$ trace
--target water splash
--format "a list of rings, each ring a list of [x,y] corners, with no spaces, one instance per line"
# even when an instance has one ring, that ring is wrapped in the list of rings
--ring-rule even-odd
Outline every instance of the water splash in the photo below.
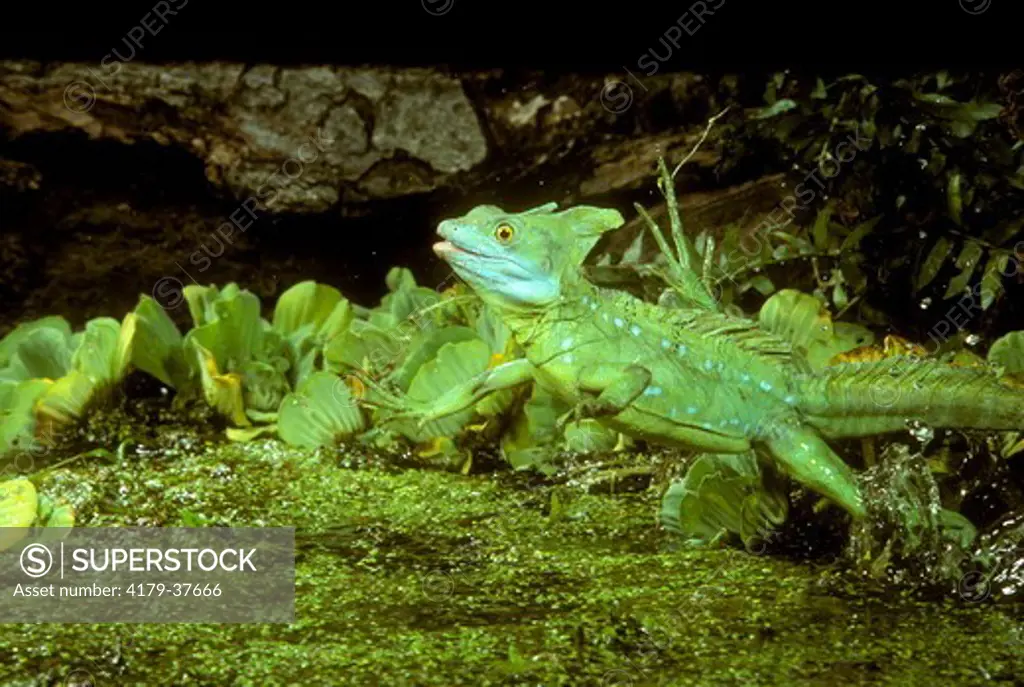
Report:
[[[975,528],[966,518],[942,506],[939,489],[926,461],[920,453],[912,453],[906,445],[894,444],[885,450],[879,463],[862,474],[862,488],[870,516],[851,527],[850,536],[844,555],[861,575],[877,580],[887,580],[901,586],[924,587],[948,587],[959,582],[971,557],[969,548],[976,535]]]

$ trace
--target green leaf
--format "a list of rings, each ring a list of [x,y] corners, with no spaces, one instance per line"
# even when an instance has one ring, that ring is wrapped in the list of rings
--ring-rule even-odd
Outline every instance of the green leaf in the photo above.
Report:
[[[752,118],[760,120],[774,117],[797,107],[797,103],[790,99],[783,99],[775,101],[771,106],[755,109],[752,113]]]
[[[661,523],[671,532],[685,536],[699,543],[708,543],[726,533],[738,535],[745,545],[751,546],[758,540],[767,540],[776,528],[785,522],[788,514],[787,492],[783,482],[767,478],[760,469],[752,452],[741,454],[701,454],[690,466],[683,480],[672,484],[663,497],[660,518]]]
[[[828,246],[829,230],[829,225],[833,211],[834,202],[830,199],[823,208],[817,214],[812,230],[814,246],[817,250],[822,251],[826,250]]]
[[[963,111],[972,119],[976,121],[984,121],[994,119],[998,117],[1004,108],[1000,103],[983,103],[972,101],[963,105]]]
[[[980,242],[968,240],[964,245],[955,263],[957,268],[961,269],[960,273],[949,282],[944,298],[949,299],[955,295],[963,293],[966,289],[984,251]]]
[[[846,236],[839,249],[840,253],[858,249],[860,243],[867,235],[871,233],[882,217],[883,215],[880,214],[859,224]]]
[[[356,399],[352,395],[344,380],[332,373],[325,371],[318,371],[309,376],[296,392],[287,395],[281,405],[278,415],[278,433],[282,440],[292,445],[313,448],[332,445],[338,441],[365,429],[365,419]]]
[[[823,304],[811,295],[792,289],[783,289],[767,300],[759,312],[758,318],[761,325],[766,329],[790,341],[794,347],[806,349],[815,341],[831,338],[833,331],[831,319]]]
[[[73,338],[62,329],[56,328],[36,328],[21,339],[11,365],[20,364],[25,372],[25,378],[37,378],[56,379],[67,373],[71,368],[71,361],[74,348]]]
[[[954,244],[949,238],[944,237],[940,237],[929,253],[927,257],[922,265],[915,281],[915,291],[919,291],[933,281],[938,274],[953,248]]]
[[[214,355],[196,340],[192,340],[191,344],[196,366],[200,371],[200,377],[204,397],[208,405],[236,426],[247,427],[251,424],[245,413],[240,374],[233,372],[222,372]],[[190,335],[197,331],[193,330]]]
[[[948,209],[949,215],[958,226],[962,226],[962,213],[963,201],[961,195],[961,173],[949,173],[948,178],[947,193]]]
[[[351,303],[348,300],[344,299],[336,304],[328,317],[323,321],[317,333],[318,340],[325,345],[348,329],[354,317],[354,310]]]
[[[784,289],[767,300],[759,313],[759,321],[764,328],[790,341],[795,349],[803,354],[812,369],[820,369],[828,364],[837,355],[857,347],[870,344],[874,338],[870,330],[863,326],[846,322],[833,323],[830,315],[823,303],[811,295],[791,289]]]
[[[69,504],[63,504],[59,505],[52,503],[50,499],[44,495],[40,495],[39,499],[40,503],[35,526],[49,528],[47,529],[62,528],[71,529],[75,523],[75,516],[73,507]],[[54,537],[47,537],[47,539],[52,541]]]
[[[188,385],[190,377],[190,369],[183,346],[184,338],[164,309],[153,299],[148,296],[142,295],[135,309],[127,318],[134,318],[134,335],[131,351],[131,362],[136,368],[149,374],[172,388],[180,390]]]
[[[253,410],[266,413],[276,411],[284,398],[291,390],[288,380],[283,373],[271,365],[258,361],[249,361],[240,369],[243,400],[244,405],[247,411]]]
[[[31,379],[13,383],[7,390],[5,404],[0,409],[0,456],[14,450],[34,450],[40,447],[35,437],[37,423],[34,409],[37,401],[54,382],[42,379]]]
[[[14,356],[21,342],[36,330],[45,329],[55,330],[59,333],[58,339],[63,340],[71,339],[72,331],[70,325],[62,316],[48,316],[33,321],[20,324],[10,331],[0,342],[0,368],[6,367]]]
[[[983,310],[988,309],[1004,289],[1002,279],[1005,268],[1009,261],[1011,255],[1007,252],[999,251],[991,254],[984,270],[981,282],[981,305]]]
[[[365,370],[369,374],[376,375],[388,369],[400,359],[400,355],[408,344],[404,333],[396,326],[389,315],[386,322],[375,313],[374,321],[354,320],[349,328],[333,339],[324,347],[323,354],[326,368],[339,373],[355,369]]]
[[[415,375],[424,364],[435,357],[439,349],[446,344],[480,339],[474,330],[464,326],[450,326],[442,329],[422,332],[415,338],[409,348],[409,354],[405,356],[398,368],[392,374],[391,378],[401,390],[407,391]]]
[[[770,296],[775,290],[775,286],[771,279],[763,275],[754,275],[749,281],[749,285],[764,296]]]
[[[564,432],[566,447],[570,451],[585,453],[611,451],[618,443],[618,432],[604,426],[594,419],[588,418],[579,421],[567,423]]]
[[[992,364],[1001,367],[1005,374],[1024,376],[1024,331],[1013,331],[997,339],[990,347],[987,356],[987,361]]]
[[[226,428],[225,432],[228,439],[233,442],[243,443],[251,441],[262,436],[272,436],[278,433],[278,428],[277,424],[261,424],[250,427],[242,428],[230,427]]]
[[[281,294],[275,306],[272,327],[286,337],[304,325],[312,325],[312,330],[319,330],[343,300],[341,293],[335,288],[309,280],[294,285]]]
[[[488,369],[491,353],[486,343],[479,339],[443,344],[433,359],[422,365],[411,382],[407,394],[411,401],[429,404]],[[412,441],[421,442],[438,437],[455,437],[472,417],[476,409],[470,408],[441,419],[426,423],[422,428],[411,421],[398,421],[393,424],[398,431]]]
[[[238,289],[236,285],[230,284],[215,296],[207,290],[189,300],[190,306],[195,302],[202,306],[202,323],[189,331],[185,338],[185,349],[197,344],[210,353],[222,372],[238,371],[245,363],[263,350],[264,322],[260,316],[260,303],[258,297],[248,291]],[[185,287],[186,292],[191,287]]]
[[[123,324],[112,318],[102,317],[88,321],[79,344],[72,357],[72,367],[82,373],[96,386],[109,386],[119,383],[127,372],[131,357],[132,342],[137,322],[134,318],[127,318]]]
[[[38,506],[38,496],[34,486],[28,479],[14,479],[0,483],[0,551],[6,550],[25,537],[28,533],[28,528],[32,525],[36,518]]]
[[[409,268],[397,267],[393,267],[386,273],[385,282],[387,287],[390,292],[394,292],[416,288],[417,284],[414,276]]]
[[[823,81],[820,77],[816,79],[815,87],[810,96],[810,98],[815,99],[825,99],[827,96],[827,91]]]
[[[536,469],[545,474],[554,472],[556,468],[550,462],[554,452],[554,445],[558,438],[557,427],[557,419],[570,409],[569,405],[538,385],[534,384],[531,391],[531,395],[512,421],[510,428],[503,433],[500,444],[502,456],[515,470]]]
[[[849,299],[845,288],[842,283],[837,283],[833,291],[832,298],[833,296],[833,302],[837,310],[841,311],[846,307],[849,302]]]
[[[73,370],[50,385],[37,401],[35,410],[43,432],[49,433],[54,432],[59,428],[73,423],[83,417],[97,389],[98,383],[93,381],[88,375],[78,370]]]

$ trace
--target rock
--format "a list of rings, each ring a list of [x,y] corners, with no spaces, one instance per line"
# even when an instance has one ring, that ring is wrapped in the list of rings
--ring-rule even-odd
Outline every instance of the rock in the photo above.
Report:
[[[481,123],[459,80],[430,69],[401,70],[322,67],[290,68],[213,64],[154,65],[113,62],[108,68],[66,63],[48,69],[32,62],[1,62],[0,73],[0,126],[12,137],[79,129],[94,139],[111,139],[130,144],[148,139],[164,146],[181,146],[204,161],[207,179],[235,199],[273,200],[273,212],[324,212],[336,204],[344,192],[348,198],[390,197],[433,190],[445,185],[451,175],[472,171],[489,153]]]

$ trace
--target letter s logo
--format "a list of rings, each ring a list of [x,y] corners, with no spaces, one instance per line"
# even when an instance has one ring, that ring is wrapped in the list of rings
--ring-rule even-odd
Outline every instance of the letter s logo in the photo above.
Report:
[[[23,572],[30,577],[37,578],[44,576],[50,571],[53,565],[53,558],[49,549],[41,544],[35,543],[27,546],[21,553],[20,562]]]

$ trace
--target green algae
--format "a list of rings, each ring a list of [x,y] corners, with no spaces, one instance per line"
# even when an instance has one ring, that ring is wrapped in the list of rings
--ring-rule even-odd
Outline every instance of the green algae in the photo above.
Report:
[[[0,633],[0,684],[189,685],[330,685],[339,684],[476,685],[963,684],[1024,679],[1024,639],[1008,610],[960,602],[922,599],[894,589],[878,593],[828,565],[755,555],[741,550],[680,548],[654,525],[659,496],[656,489],[607,494],[509,473],[464,475],[421,467],[356,449],[301,451],[271,440],[232,445],[181,436],[158,450],[135,446],[107,460],[80,461],[47,474],[45,486],[75,501],[81,524],[297,526],[296,621],[293,625],[5,625]]]

